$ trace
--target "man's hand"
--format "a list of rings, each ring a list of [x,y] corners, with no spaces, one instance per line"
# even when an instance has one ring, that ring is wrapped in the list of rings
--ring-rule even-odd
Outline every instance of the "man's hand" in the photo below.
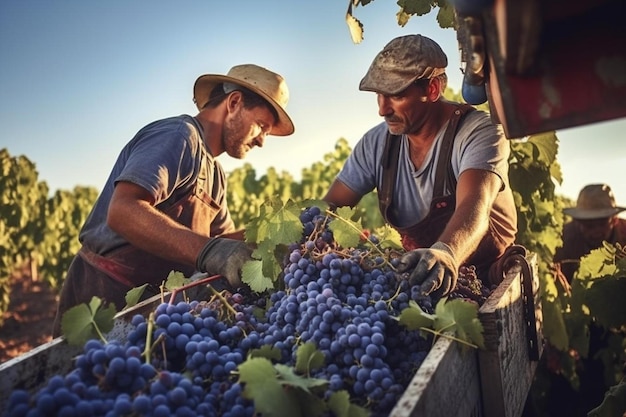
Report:
[[[401,257],[399,265],[397,269],[400,273],[407,272],[413,269],[408,278],[411,285],[420,285],[422,295],[428,295],[436,291],[441,296],[445,296],[455,288],[458,274],[458,266],[451,248],[446,244],[442,242],[436,242],[429,248],[416,249],[408,252]]]
[[[252,248],[242,241],[226,238],[211,238],[200,252],[196,262],[196,269],[202,272],[222,275],[234,290],[242,286],[242,282],[240,277],[243,264],[247,261],[251,260]]]

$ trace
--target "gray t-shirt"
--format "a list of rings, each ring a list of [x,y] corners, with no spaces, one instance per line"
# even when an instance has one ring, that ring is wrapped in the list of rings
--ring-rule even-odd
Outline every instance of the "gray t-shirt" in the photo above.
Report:
[[[207,158],[207,163],[212,164],[220,183],[212,187],[214,200],[221,208],[211,226],[211,235],[234,231],[234,225],[225,202],[225,175],[221,166],[209,153],[192,116],[182,115],[152,122],[141,129],[129,143],[122,149],[105,185],[83,227],[79,235],[80,242],[96,253],[103,254],[128,242],[108,227],[106,223],[108,208],[116,183],[120,181],[131,182],[149,191],[155,200],[155,204],[164,210],[187,193],[195,183],[203,158]]]
[[[493,124],[486,112],[474,111],[467,114],[459,126],[453,148],[451,164],[456,178],[466,169],[481,169],[496,173],[503,180],[503,186],[498,198],[507,199],[506,205],[510,206],[512,198],[508,183],[508,159],[510,152],[509,144],[498,128]],[[398,171],[392,205],[390,209],[392,217],[398,222],[397,227],[410,227],[422,220],[428,213],[432,198],[437,160],[443,136],[447,127],[447,122],[439,132],[421,167],[417,171],[409,157],[408,139],[405,135],[401,137]],[[383,170],[381,162],[388,130],[386,122],[382,122],[367,132],[357,144],[336,178],[361,196],[382,187]],[[445,194],[450,194],[451,190],[445,190]]]

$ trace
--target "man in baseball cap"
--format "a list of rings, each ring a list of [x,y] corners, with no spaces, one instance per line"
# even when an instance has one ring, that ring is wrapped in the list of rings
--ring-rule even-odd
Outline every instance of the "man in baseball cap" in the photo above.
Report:
[[[71,265],[63,285],[53,331],[55,337],[62,334],[62,318],[64,313],[75,305],[88,303],[94,295],[115,305],[119,311],[125,306],[125,295],[130,289],[146,285],[146,296],[154,294],[171,271],[178,271],[189,277],[196,271],[221,276],[220,283],[234,291],[242,285],[240,274],[243,264],[251,258],[252,249],[243,241],[243,230],[236,230],[226,203],[226,174],[216,158],[224,152],[234,158],[243,158],[251,148],[262,145],[268,135],[285,136],[294,133],[294,124],[285,110],[290,96],[287,84],[281,75],[255,64],[233,66],[226,75],[208,74],[200,76],[194,84],[193,98],[199,112],[195,116],[181,115],[155,121],[142,127],[121,151],[108,179],[79,235],[82,246]]]
[[[398,268],[422,294],[446,295],[454,290],[460,264],[475,265],[482,279],[499,283],[503,278],[489,273],[491,267],[514,242],[517,227],[516,210],[508,180],[508,157],[510,150],[509,143],[487,114],[464,104],[448,101],[442,97],[447,81],[445,70],[448,63],[446,55],[434,40],[419,34],[394,38],[377,54],[359,85],[359,89],[376,93],[379,114],[385,121],[370,129],[357,144],[323,199],[335,206],[354,206],[368,193],[377,188],[381,212],[387,222],[398,230],[407,251]]]

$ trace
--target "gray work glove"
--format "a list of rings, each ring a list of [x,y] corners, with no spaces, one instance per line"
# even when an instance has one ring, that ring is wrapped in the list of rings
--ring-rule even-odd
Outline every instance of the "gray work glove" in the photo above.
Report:
[[[245,262],[252,259],[251,255],[253,251],[249,245],[242,241],[226,238],[211,238],[200,252],[196,262],[196,269],[202,272],[206,272],[210,274],[221,275],[225,278],[233,289],[239,288],[243,285],[240,277],[242,267]]]
[[[458,266],[451,248],[446,244],[442,242],[436,242],[429,248],[423,248],[410,251],[403,255],[400,259],[400,263],[397,268],[398,272],[403,273],[413,269],[408,278],[410,285],[420,285],[421,294],[428,295],[434,292],[440,296],[445,296],[455,288],[458,274]]]

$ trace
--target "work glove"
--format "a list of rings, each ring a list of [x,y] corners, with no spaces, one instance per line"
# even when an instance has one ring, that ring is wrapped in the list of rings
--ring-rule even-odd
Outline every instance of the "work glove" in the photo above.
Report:
[[[232,289],[236,289],[242,287],[241,274],[242,267],[245,262],[252,259],[251,255],[253,250],[249,245],[242,241],[226,238],[210,238],[199,254],[196,263],[196,269],[199,271],[223,276],[228,282]]]
[[[455,288],[458,275],[458,266],[451,248],[446,244],[442,242],[436,242],[429,248],[423,248],[410,251],[406,253],[400,258],[400,262],[397,271],[401,273],[409,272],[408,280],[411,285],[420,285],[420,292],[424,295],[428,295],[434,292],[440,296],[445,296]]]

